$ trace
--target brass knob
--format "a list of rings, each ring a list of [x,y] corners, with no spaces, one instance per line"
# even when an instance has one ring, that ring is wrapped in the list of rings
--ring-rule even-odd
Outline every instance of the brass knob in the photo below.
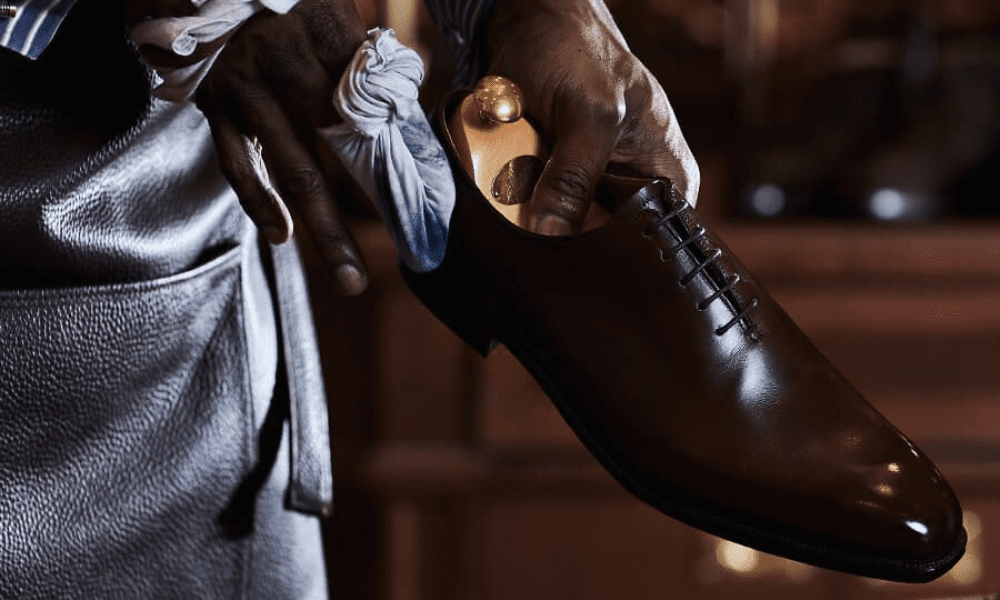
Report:
[[[523,116],[524,96],[518,86],[505,77],[493,75],[484,77],[477,82],[474,92],[474,99],[481,115],[484,120],[497,123],[510,123],[518,120]]]

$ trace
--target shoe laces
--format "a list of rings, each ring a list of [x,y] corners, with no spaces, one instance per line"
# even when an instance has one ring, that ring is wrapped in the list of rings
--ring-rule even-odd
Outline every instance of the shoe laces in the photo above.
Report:
[[[662,214],[642,233],[646,237],[652,237],[664,229],[671,229],[677,233],[680,241],[660,250],[660,260],[666,262],[669,256],[675,257],[681,252],[687,250],[697,263],[677,281],[682,288],[688,286],[698,274],[703,273],[714,283],[716,288],[714,292],[696,303],[696,309],[700,311],[707,310],[711,303],[721,299],[728,298],[733,307],[734,315],[729,321],[713,330],[717,336],[722,336],[738,323],[747,318],[749,314],[759,303],[759,298],[753,297],[743,305],[736,299],[733,288],[741,279],[738,273],[727,274],[715,263],[723,254],[722,249],[716,247],[707,252],[697,243],[707,238],[707,229],[699,224],[692,233],[684,222],[682,215],[693,208],[685,200],[675,201],[672,210]],[[755,340],[758,336],[751,328],[749,335]],[[716,267],[715,272],[711,268],[712,264]]]

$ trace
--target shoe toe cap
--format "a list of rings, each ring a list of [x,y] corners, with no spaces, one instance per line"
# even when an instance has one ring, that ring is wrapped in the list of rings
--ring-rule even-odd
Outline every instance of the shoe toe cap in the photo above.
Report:
[[[832,493],[825,500],[817,502],[812,516],[800,515],[790,529],[818,534],[815,540],[816,546],[834,551],[827,555],[833,564],[819,564],[865,576],[901,581],[920,582],[932,580],[947,572],[962,556],[966,540],[961,507],[952,489],[929,460],[920,455],[906,464],[895,461],[888,462],[879,469],[868,469],[857,475],[853,482],[844,482],[838,493]],[[871,471],[880,471],[887,475],[873,476]],[[817,520],[827,522],[817,527]]]
[[[926,564],[930,570],[939,571],[945,564],[954,563],[960,557],[965,540],[961,507],[952,489],[931,462],[921,456],[908,467],[889,462],[888,469],[896,467],[895,478],[889,483],[872,486],[869,491],[869,505],[864,507],[873,521],[881,526],[872,528],[866,539],[880,538],[886,554],[915,565]]]

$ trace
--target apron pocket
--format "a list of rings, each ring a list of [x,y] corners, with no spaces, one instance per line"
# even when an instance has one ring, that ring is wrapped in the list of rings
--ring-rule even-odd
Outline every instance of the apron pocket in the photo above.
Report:
[[[248,541],[226,539],[216,521],[253,462],[252,421],[241,293],[241,248],[237,247],[190,271],[154,281],[52,290],[0,291],[0,598],[176,598],[239,597],[245,584]]]

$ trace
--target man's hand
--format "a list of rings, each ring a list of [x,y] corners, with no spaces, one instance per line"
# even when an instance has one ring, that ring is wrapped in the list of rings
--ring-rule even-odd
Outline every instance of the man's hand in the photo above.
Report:
[[[296,213],[325,262],[330,266],[341,293],[356,296],[367,287],[368,277],[362,256],[348,230],[342,224],[317,150],[316,130],[340,120],[332,104],[333,93],[342,72],[366,36],[365,26],[352,0],[302,0],[285,16],[262,10],[234,33],[197,91],[197,104],[210,123],[222,170],[239,197],[242,206],[271,242],[283,242],[290,238],[293,225],[281,199]],[[277,198],[259,183],[248,152],[246,138],[258,139],[272,177],[281,197]]]
[[[506,76],[519,85],[524,93],[529,114],[555,138],[552,154],[531,199],[531,229],[540,234],[557,235],[579,232],[597,184],[610,160],[641,174],[668,177],[692,205],[696,202],[700,183],[699,169],[683,137],[664,90],[643,64],[631,52],[602,0],[499,0],[487,26],[485,45],[491,73]]]

